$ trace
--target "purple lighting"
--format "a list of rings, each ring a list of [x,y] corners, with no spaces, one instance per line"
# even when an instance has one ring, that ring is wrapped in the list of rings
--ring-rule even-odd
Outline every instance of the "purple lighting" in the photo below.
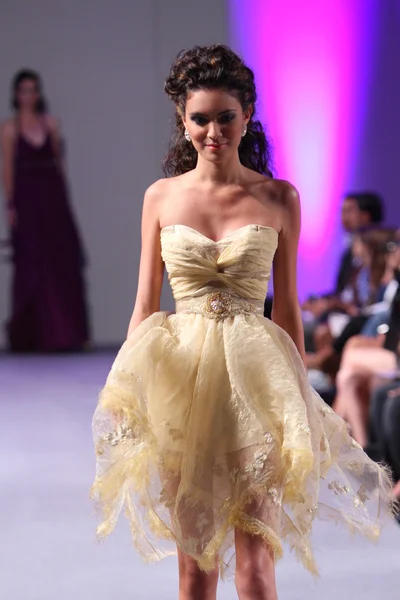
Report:
[[[333,2],[314,0],[303,2],[296,0],[231,0],[231,43],[255,71],[260,103],[260,120],[267,124],[273,145],[276,173],[279,178],[288,179],[298,188],[302,201],[302,234],[299,253],[299,295],[330,289],[333,282],[340,241],[339,209],[342,196],[351,181],[353,159],[357,151],[364,118],[372,49],[372,25],[377,4],[375,0],[337,0]]]

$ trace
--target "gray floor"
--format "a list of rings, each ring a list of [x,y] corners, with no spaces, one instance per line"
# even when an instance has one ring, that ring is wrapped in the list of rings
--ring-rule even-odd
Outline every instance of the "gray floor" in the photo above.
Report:
[[[90,426],[97,395],[112,360],[111,354],[99,354],[80,357],[0,357],[0,600],[109,600],[113,597],[123,600],[173,600],[177,598],[177,572],[174,558],[155,565],[142,565],[130,545],[128,533],[122,521],[114,535],[99,546],[94,539],[95,521],[88,497],[94,466]],[[358,538],[352,538],[333,525],[319,524],[315,530],[315,546],[322,577],[316,582],[298,565],[289,551],[278,567],[279,600],[355,600],[375,600],[378,596],[385,600],[399,599],[400,527],[394,524],[386,529],[379,545],[374,546]],[[219,589],[219,599],[235,599],[236,595],[232,583],[222,583]]]

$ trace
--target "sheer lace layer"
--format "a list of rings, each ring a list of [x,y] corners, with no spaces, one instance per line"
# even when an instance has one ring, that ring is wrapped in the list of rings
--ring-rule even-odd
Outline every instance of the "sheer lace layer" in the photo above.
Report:
[[[342,522],[349,530],[376,539],[385,518],[390,512],[390,480],[384,468],[371,461],[349,434],[346,425],[309,386],[304,366],[290,337],[275,324],[260,315],[260,305],[265,297],[278,235],[273,229],[250,225],[216,243],[184,225],[166,228],[162,233],[163,255],[178,309],[177,314],[156,313],[142,323],[120,350],[102,392],[93,422],[98,471],[91,491],[103,517],[97,532],[101,537],[111,532],[122,509],[128,518],[135,546],[144,559],[156,560],[176,551],[176,545],[196,559],[203,570],[211,570],[218,560],[223,574],[233,565],[235,527],[262,537],[274,549],[276,560],[282,555],[282,542],[286,541],[309,571],[318,573],[309,539],[315,517]]]

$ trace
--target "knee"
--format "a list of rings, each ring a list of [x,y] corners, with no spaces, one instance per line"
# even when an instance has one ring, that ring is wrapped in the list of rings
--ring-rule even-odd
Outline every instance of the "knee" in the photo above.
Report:
[[[236,570],[236,586],[239,596],[245,598],[264,598],[267,600],[277,600],[273,560],[271,559],[270,569],[256,560],[249,560],[241,564],[238,564]]]
[[[366,345],[366,336],[359,335],[355,335],[348,340],[345,345],[344,352],[344,357],[351,349],[356,348],[363,347]],[[371,338],[367,338],[369,340]],[[368,340],[367,342],[368,345]]]
[[[204,594],[210,591],[217,586],[218,578],[218,573],[217,569],[211,572],[205,572],[200,569],[195,561],[190,560],[186,561],[184,565],[181,565],[180,572],[180,588],[188,597],[199,598],[203,598]]]
[[[348,368],[341,368],[338,373],[336,379],[336,386],[341,392],[346,391],[347,387],[353,383],[356,376],[353,370]]]

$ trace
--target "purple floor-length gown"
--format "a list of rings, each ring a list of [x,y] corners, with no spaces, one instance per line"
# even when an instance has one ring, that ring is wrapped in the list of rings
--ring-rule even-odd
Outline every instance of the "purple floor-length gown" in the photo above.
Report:
[[[11,315],[6,328],[10,350],[24,352],[53,352],[79,349],[83,348],[89,337],[83,273],[84,259],[78,232],[69,203],[65,181],[48,132],[41,147],[33,145],[18,132],[15,151],[15,168],[13,201],[17,215],[17,224],[12,233],[13,257],[14,269],[12,286]]]

